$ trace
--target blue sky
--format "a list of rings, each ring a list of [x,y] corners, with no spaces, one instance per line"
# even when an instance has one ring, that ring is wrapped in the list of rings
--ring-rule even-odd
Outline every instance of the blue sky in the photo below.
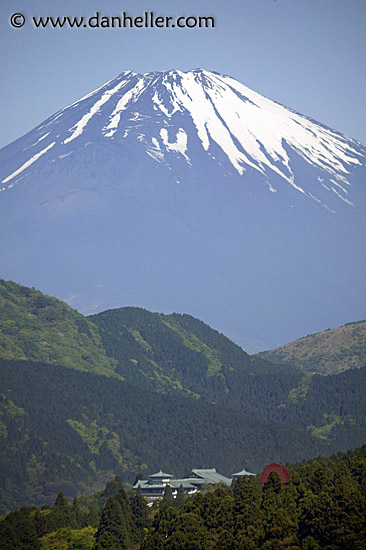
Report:
[[[175,0],[33,0],[2,0],[0,10],[1,83],[1,104],[0,147],[4,146],[25,133],[52,114],[127,69],[137,72],[147,72],[157,70],[204,68],[228,74],[264,95],[366,143],[366,94],[366,2],[362,0],[230,0],[224,4],[221,0],[179,1]],[[30,21],[32,16],[93,16],[97,10],[103,15],[120,15],[123,10],[135,17],[146,11],[165,16],[215,16],[215,29],[36,29]],[[9,17],[16,12],[24,14],[27,20],[23,28],[15,29],[10,26]]]

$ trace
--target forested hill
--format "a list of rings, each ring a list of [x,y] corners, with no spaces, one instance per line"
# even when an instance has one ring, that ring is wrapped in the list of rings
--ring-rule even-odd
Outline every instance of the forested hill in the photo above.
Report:
[[[252,358],[227,338],[200,321],[188,315],[164,315],[137,308],[124,308],[108,311],[86,318],[59,300],[12,282],[0,280],[0,357],[11,359],[24,359],[61,365],[120,378],[151,390],[167,393],[176,392],[180,394],[202,399],[270,419],[280,403],[287,402],[289,393],[301,383],[302,375],[295,367],[273,365],[262,359]]]
[[[8,281],[0,280],[0,358],[9,359],[22,359],[52,363],[58,363],[68,367],[96,372],[110,376],[114,374],[114,363],[106,354],[97,328],[85,317],[60,300],[43,294],[39,291]]]
[[[195,399],[160,394],[132,386],[117,379],[57,366],[23,361],[0,360],[0,433],[1,509],[5,511],[24,504],[50,502],[61,489],[69,496],[100,487],[112,474],[121,474],[125,480],[132,481],[138,471],[166,470],[184,476],[191,467],[215,467],[227,475],[245,468],[258,472],[266,462],[296,460],[322,453],[327,454],[366,441],[366,423],[364,401],[366,390],[366,368],[328,377],[316,376],[305,401],[300,395],[291,407],[279,407],[285,414],[280,423],[275,417],[271,421]]]
[[[199,320],[187,315],[176,314],[168,315],[154,313],[138,308],[129,307],[109,310],[88,318],[99,327],[102,341],[108,355],[117,362],[116,372],[132,383],[156,391],[180,393],[260,416],[272,419],[280,404],[288,402],[290,393],[302,384],[303,374],[295,367],[270,364],[265,360],[250,356],[226,337]]]
[[[326,374],[332,374],[344,371],[348,369],[366,367],[366,320],[347,324],[338,328],[328,330],[308,336],[282,346],[276,349],[258,354],[256,357],[267,359],[270,361],[294,365],[304,371]]]
[[[322,450],[324,454],[361,445],[366,439],[366,413],[364,403],[366,391],[366,368],[351,369],[336,375],[324,376],[302,372],[294,366],[271,363],[262,358],[250,356],[227,338],[204,323],[188,315],[165,315],[131,307],[111,310],[86,318],[58,300],[11,282],[0,281],[0,361],[1,381],[0,434],[3,453],[3,504],[9,506],[21,502],[35,502],[65,486],[67,494],[98,486],[112,473],[121,473],[129,479],[145,464],[147,468],[162,468],[178,473],[184,467],[216,467],[226,473],[245,467],[255,469],[267,461],[300,459]]]
[[[0,359],[0,443],[2,450],[0,457],[1,482],[0,513],[27,504],[41,504],[53,502],[60,489],[69,497],[101,487],[106,479],[118,473],[131,484],[138,472],[150,472],[162,469],[183,477],[193,468],[215,467],[227,476],[245,467],[255,472],[271,461],[297,460],[323,452],[329,454],[332,446],[293,426],[259,419],[246,414],[205,403],[200,400],[161,395],[134,387],[117,379],[46,364]]]
[[[104,489],[89,496],[82,496],[69,503],[62,492],[58,494],[53,506],[44,505],[40,508],[21,508],[0,521],[0,546],[2,550],[182,550],[187,549],[206,550],[363,550],[366,546],[366,444],[360,448],[327,458],[322,457],[299,464],[286,464],[290,479],[286,486],[281,486],[281,480],[275,472],[271,473],[265,485],[253,477],[234,480],[231,487],[220,486],[188,498],[180,491],[175,499],[167,489],[163,499],[150,508],[139,492],[132,495],[127,493],[119,476],[108,482]]]
[[[111,310],[86,318],[62,302],[36,291],[11,282],[0,281],[2,308],[0,323],[2,335],[0,356],[50,362],[120,378],[142,388],[165,393],[191,397],[253,415],[267,421],[289,422],[301,429],[310,431],[315,437],[339,443],[341,449],[362,444],[366,426],[366,420],[362,393],[365,387],[365,369],[352,370],[326,380],[320,376],[304,373],[292,366],[270,363],[264,359],[250,356],[227,338],[201,321],[188,315],[152,313],[140,308],[128,307]]]
[[[366,392],[366,369],[359,369],[328,377],[303,373],[294,367],[270,363],[260,358],[250,356],[226,337],[202,322],[188,315],[175,314],[163,315],[136,308],[121,308],[107,311],[89,318],[98,326],[107,354],[117,361],[116,372],[134,384],[160,392],[197,396],[206,401],[232,408],[266,420],[286,422],[312,433],[314,437],[328,440],[344,449],[361,444],[366,438],[366,414],[363,397]]]

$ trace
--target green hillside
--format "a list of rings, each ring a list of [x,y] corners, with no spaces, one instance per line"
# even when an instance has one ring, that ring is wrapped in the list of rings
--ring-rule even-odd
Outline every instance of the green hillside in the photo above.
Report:
[[[12,282],[0,279],[0,358],[9,359],[24,359],[49,363],[58,363],[71,368],[96,372],[110,376],[114,374],[114,361],[108,358],[101,342],[100,336],[96,327],[83,316],[63,302],[55,298],[47,296],[36,290],[22,286]]]
[[[294,365],[304,371],[326,374],[337,373],[350,369],[366,367],[366,321],[359,321],[361,322],[350,323],[338,328],[327,330],[316,334],[310,335],[280,347],[276,349],[258,354],[257,357],[267,359],[270,361]]]
[[[244,467],[257,470],[266,462],[293,460],[316,454],[321,450],[325,454],[361,445],[366,439],[366,410],[364,404],[366,389],[366,368],[350,369],[339,374],[325,376],[304,372],[291,365],[268,362],[264,357],[251,357],[227,338],[201,321],[188,315],[151,313],[143,309],[130,307],[111,310],[86,318],[59,300],[11,282],[0,281],[0,365],[1,369],[0,420],[2,491],[2,509],[18,505],[52,499],[61,488],[69,495],[99,487],[109,476],[118,473],[131,482],[138,470],[162,468],[183,475],[192,467],[216,467],[227,475]],[[362,348],[353,348],[353,353],[362,355]],[[358,329],[362,322],[347,326]]]
[[[133,384],[156,391],[193,397],[242,412],[267,421],[284,422],[312,434],[314,438],[328,441],[337,449],[344,449],[362,444],[366,439],[366,411],[363,398],[366,393],[366,367],[327,377],[302,372],[294,367],[271,363],[257,357],[251,357],[226,337],[202,322],[188,315],[175,314],[165,315],[154,313],[138,308],[122,308],[107,311],[89,318],[99,326],[101,337],[107,353],[117,361],[116,371]]]
[[[223,473],[228,475],[245,467],[258,472],[266,462],[276,460],[296,460],[332,450],[329,445],[290,425],[266,421],[197,400],[161,395],[131,386],[117,379],[40,363],[0,360],[0,443],[2,450],[0,457],[1,483],[0,507],[2,511],[26,504],[40,504],[53,501],[61,489],[68,497],[100,488],[113,474],[120,474],[125,481],[132,482],[139,471],[168,470],[182,476],[193,468],[215,467]]]
[[[295,367],[270,364],[265,360],[250,356],[226,337],[199,320],[187,315],[176,314],[168,315],[153,313],[139,308],[127,307],[103,312],[88,318],[99,327],[103,344],[108,355],[117,362],[116,372],[132,383],[152,390],[167,393],[177,393],[202,399],[269,419],[277,414],[277,409],[280,404],[288,401],[291,393],[302,384],[303,374]]]

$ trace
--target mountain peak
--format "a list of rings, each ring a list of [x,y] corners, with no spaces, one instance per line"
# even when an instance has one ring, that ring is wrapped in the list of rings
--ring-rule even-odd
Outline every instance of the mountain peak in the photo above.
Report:
[[[178,158],[193,168],[205,158],[205,162],[217,164],[227,177],[234,172],[241,176],[255,172],[273,194],[285,183],[315,202],[334,212],[338,209],[332,206],[334,196],[348,206],[354,205],[349,195],[349,167],[361,165],[362,154],[356,142],[256,93],[233,78],[199,68],[185,72],[178,70],[137,74],[128,70],[57,113],[29,134],[33,138],[26,141],[24,150],[30,150],[21,166],[16,158],[8,165],[12,167],[1,176],[2,192],[11,187],[36,168],[40,159],[62,159],[74,153],[74,149],[99,139],[128,145],[132,137],[156,163],[165,163],[171,170]],[[315,183],[305,188],[294,174],[294,157],[316,168],[318,172]],[[324,200],[323,196],[332,196],[331,200]]]
[[[199,68],[189,71],[174,70],[138,73],[128,70],[50,117],[30,132],[0,151],[0,231],[7,233],[1,248],[2,276],[37,287],[63,298],[86,314],[121,305],[136,305],[161,311],[187,311],[223,329],[252,352],[271,348],[302,335],[364,315],[364,269],[359,259],[365,248],[365,184],[366,148],[361,144],[257,93],[231,77]],[[265,334],[271,335],[264,343],[257,343]]]

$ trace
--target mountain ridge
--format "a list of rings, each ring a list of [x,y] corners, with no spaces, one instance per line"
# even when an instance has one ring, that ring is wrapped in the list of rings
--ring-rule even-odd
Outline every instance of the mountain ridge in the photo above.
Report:
[[[257,354],[258,357],[262,357],[272,361],[277,361],[284,363],[291,364],[307,372],[315,372],[323,374],[333,374],[341,372],[351,368],[360,368],[366,366],[366,320],[349,323],[342,326],[304,337],[294,342],[284,345],[277,349]]]
[[[329,378],[300,371],[297,367],[286,364],[272,363],[260,357],[250,356],[225,336],[191,315],[153,313],[141,308],[129,307],[111,310],[92,316],[84,321],[95,339],[78,343],[79,325],[83,325],[83,316],[67,307],[63,329],[66,335],[71,333],[72,337],[63,337],[63,352],[57,356],[57,345],[48,361],[110,377],[118,378],[146,390],[172,395],[189,397],[272,421],[291,422],[304,429],[314,430],[325,428],[326,438],[336,441],[339,434],[349,425],[349,437],[357,437],[353,423],[356,414],[362,430],[363,419],[358,396],[350,406],[344,403],[345,392],[351,392],[355,379],[358,378],[358,393],[363,386],[363,368],[358,372],[349,371]],[[23,337],[23,359],[44,361],[44,342],[57,342],[60,338],[60,324],[46,321],[46,331],[40,331],[39,321],[46,314],[47,318],[58,320],[61,302],[42,295],[40,292],[11,283],[1,282],[15,297],[22,296],[22,315],[13,317],[8,307],[3,308],[6,317],[1,320],[2,333],[16,343],[19,333]],[[2,357],[18,358],[16,346],[13,356],[9,355],[9,339]],[[97,357],[103,351],[104,364],[88,358]],[[75,322],[79,322],[75,338],[73,334]],[[339,384],[343,385],[343,391],[338,390]],[[324,402],[324,406],[319,407],[319,400]],[[71,365],[70,357],[77,362]],[[34,317],[38,318],[35,325]]]

